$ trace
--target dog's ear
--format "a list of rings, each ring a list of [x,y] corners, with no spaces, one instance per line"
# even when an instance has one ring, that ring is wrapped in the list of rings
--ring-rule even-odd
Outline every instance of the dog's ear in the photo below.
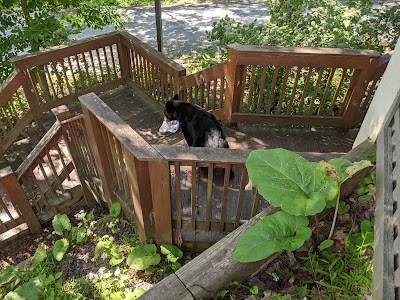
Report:
[[[176,95],[171,99],[174,100],[179,100],[179,98],[178,94],[174,94]]]
[[[173,112],[174,108],[174,103],[172,101],[168,101],[165,106],[165,108],[166,112],[171,113]]]

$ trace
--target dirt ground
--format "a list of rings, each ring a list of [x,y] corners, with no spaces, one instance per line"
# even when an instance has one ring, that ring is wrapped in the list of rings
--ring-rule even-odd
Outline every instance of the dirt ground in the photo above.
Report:
[[[305,276],[298,264],[302,257],[306,256],[310,247],[316,248],[321,242],[327,238],[332,223],[333,213],[330,213],[324,218],[313,225],[313,236],[305,245],[298,250],[292,253],[284,253],[278,257],[275,261],[263,270],[243,283],[245,287],[238,285],[227,288],[229,291],[223,299],[241,299],[272,299],[276,293],[297,295],[297,288],[302,287],[305,281],[313,279]],[[34,236],[29,234],[21,237],[14,241],[0,248],[0,270],[4,269],[9,265],[16,265],[34,256],[38,243],[40,243],[48,247],[52,246],[57,237],[50,233],[54,230],[49,224],[44,230],[42,234]],[[334,251],[341,253],[345,250],[345,243],[347,235],[346,228],[353,222],[359,222],[366,219],[371,220],[374,214],[374,200],[362,204],[355,199],[351,197],[345,201],[352,206],[347,214],[338,215],[337,223],[333,240],[337,241]],[[85,275],[81,273],[88,270],[96,272],[96,266],[88,259],[86,264],[84,259],[79,259],[80,264],[73,263],[63,270],[63,276]],[[97,207],[94,214],[97,218],[107,213],[104,208]],[[248,287],[257,286],[259,292],[257,297],[252,296]],[[74,250],[73,255],[79,256],[87,253],[86,249],[83,250],[78,247]],[[75,218],[71,218],[72,223]]]

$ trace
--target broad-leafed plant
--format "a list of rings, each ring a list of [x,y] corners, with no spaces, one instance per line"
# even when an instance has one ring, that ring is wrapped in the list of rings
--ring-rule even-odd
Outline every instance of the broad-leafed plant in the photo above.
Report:
[[[292,251],[301,247],[305,241],[311,237],[311,230],[308,226],[308,216],[316,215],[326,208],[336,207],[331,233],[332,233],[339,205],[340,191],[341,184],[360,170],[371,165],[370,161],[364,161],[353,163],[344,159],[333,159],[328,162],[310,162],[297,154],[285,149],[274,149],[270,150],[256,150],[250,153],[246,163],[250,180],[260,193],[271,205],[281,209],[281,210],[260,220],[252,227],[245,232],[239,241],[233,257],[240,262],[249,262],[261,260],[277,252],[284,250]]]

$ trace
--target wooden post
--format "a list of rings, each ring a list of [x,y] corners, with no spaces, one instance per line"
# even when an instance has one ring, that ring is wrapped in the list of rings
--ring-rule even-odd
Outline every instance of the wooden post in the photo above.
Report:
[[[110,171],[111,167],[110,163],[107,156],[106,147],[109,147],[108,141],[104,141],[103,136],[101,130],[101,126],[103,126],[96,118],[87,108],[82,102],[82,107],[85,123],[86,130],[89,142],[92,147],[93,154],[94,156],[102,185],[103,196],[109,207],[117,200],[113,192],[116,188],[116,184],[114,179]]]
[[[346,132],[350,129],[353,124],[354,120],[357,116],[357,111],[359,108],[365,92],[371,79],[375,72],[377,65],[379,61],[379,56],[371,56],[365,62],[365,68],[362,69],[358,77],[355,85],[349,100],[347,108],[345,110],[343,117],[343,123],[339,130]]]
[[[244,66],[237,65],[237,61],[238,51],[234,48],[234,44],[228,47],[228,59],[226,76],[227,80],[227,84],[225,92],[225,96],[224,111],[223,121],[226,126],[231,126],[232,114],[239,111],[240,100],[242,79],[244,70]]]
[[[56,118],[57,121],[61,123],[63,121],[67,119],[71,118],[71,114],[69,110],[66,105],[62,105],[57,107],[51,109],[51,110],[53,114]]]
[[[156,23],[157,39],[158,51],[162,53],[163,51],[163,44],[162,27],[162,23],[161,4],[161,0],[155,0],[155,5]]]
[[[22,75],[21,80],[21,84],[27,101],[28,101],[30,109],[32,110],[33,115],[35,119],[39,119],[42,117],[42,113],[40,109],[37,97],[35,94],[33,84],[31,78],[30,78],[28,70],[26,69],[18,63],[14,61],[14,65],[15,69],[19,71]]]
[[[119,61],[121,72],[122,77],[126,79],[131,78],[130,59],[128,48],[120,41],[117,45]],[[123,39],[124,38],[121,34],[119,39]]]
[[[12,170],[10,166],[9,166],[0,170],[0,183],[5,191],[10,202],[18,209],[30,230],[32,234],[38,234],[42,232],[42,227],[28,200],[21,187],[17,179],[15,174]]]
[[[171,205],[170,182],[170,170],[168,161],[164,160],[149,162],[149,167],[151,186],[153,208],[154,212],[155,233],[154,237],[158,245],[165,243],[172,243],[172,218]]]
[[[133,156],[129,151],[124,148],[123,150],[127,172],[128,177],[131,187],[131,197],[133,204],[135,222],[137,226],[140,240],[142,242],[147,242],[154,237],[155,228],[154,223],[152,195],[153,189],[152,191],[149,170],[149,163],[146,161],[140,161]],[[163,186],[162,182],[156,183]],[[155,178],[153,178],[153,182],[155,182]]]

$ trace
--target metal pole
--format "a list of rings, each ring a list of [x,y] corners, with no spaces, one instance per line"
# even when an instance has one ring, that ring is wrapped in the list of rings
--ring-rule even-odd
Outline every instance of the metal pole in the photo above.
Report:
[[[155,8],[156,20],[157,38],[158,51],[162,53],[163,51],[163,47],[162,28],[161,7],[161,0],[155,0]]]

